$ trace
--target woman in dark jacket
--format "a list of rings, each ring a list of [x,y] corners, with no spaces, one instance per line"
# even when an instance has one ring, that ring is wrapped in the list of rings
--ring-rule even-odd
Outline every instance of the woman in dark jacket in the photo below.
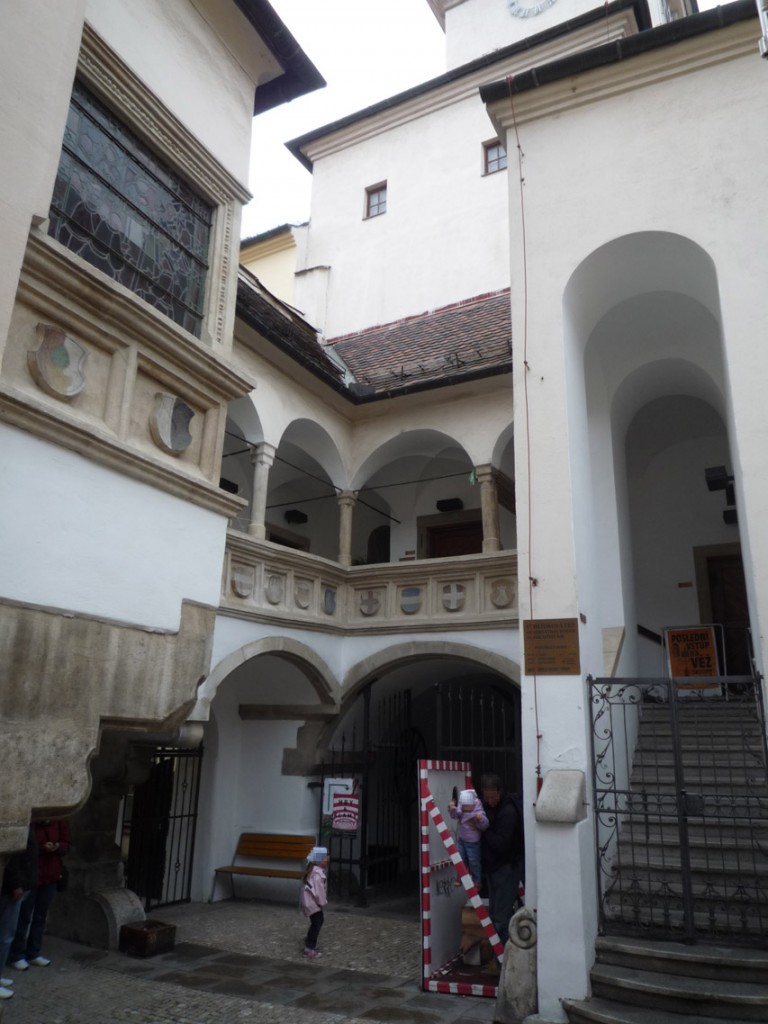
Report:
[[[28,832],[27,847],[25,851],[11,855],[7,862],[0,892],[0,975],[2,975],[14,937],[24,894],[34,887],[37,877],[37,843],[32,827]],[[0,977],[0,999],[12,998],[13,991],[10,987],[13,983],[11,978]]]
[[[35,966],[48,966],[50,961],[40,953],[48,912],[57,890],[57,884],[62,874],[62,856],[70,847],[67,820],[45,820],[32,822],[38,854],[37,881],[35,885],[26,896],[22,904],[15,935],[9,957],[11,965],[18,970],[27,970],[31,964]]]

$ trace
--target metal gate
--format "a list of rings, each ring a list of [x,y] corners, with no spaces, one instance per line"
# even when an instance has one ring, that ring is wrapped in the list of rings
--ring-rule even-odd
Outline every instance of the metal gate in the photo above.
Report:
[[[473,777],[477,786],[483,773],[493,773],[500,776],[507,791],[521,794],[521,770],[520,707],[519,691],[511,685],[502,682],[478,684],[459,679],[436,684],[437,742],[439,758],[470,762],[473,767]]]
[[[355,833],[339,832],[331,828],[327,807],[321,798],[321,817],[319,833],[331,856],[330,876],[335,896],[355,896],[360,905],[366,905],[369,895],[389,897],[418,892],[418,823],[419,801],[416,766],[419,759],[431,757],[472,762],[476,783],[485,771],[499,774],[510,791],[519,792],[521,783],[519,691],[511,684],[463,679],[435,684],[432,701],[420,701],[421,724],[414,720],[410,690],[400,690],[375,698],[373,682],[362,693],[360,712],[328,753],[321,767],[324,796],[335,780],[354,780],[360,797],[359,827]]]
[[[407,690],[391,693],[374,701],[371,683],[362,694],[362,715],[328,752],[321,767],[323,794],[334,780],[353,780],[360,797],[359,825],[355,832],[339,832],[331,828],[327,810],[321,798],[321,818],[319,832],[323,843],[328,846],[331,859],[330,881],[336,896],[355,896],[359,905],[366,906],[372,889],[379,894],[391,895],[407,886],[410,877],[417,878],[416,847],[418,796],[415,763],[427,754],[424,739],[411,722],[411,693]]]
[[[127,858],[125,868],[126,885],[142,899],[147,911],[157,906],[190,901],[190,894],[201,766],[203,751],[202,746],[194,749],[160,748],[154,749],[148,780],[135,787],[126,799],[126,808],[123,820],[123,847],[127,843]]]
[[[765,723],[761,680],[746,676],[705,679],[588,679],[592,724],[593,799],[596,840],[600,930],[604,934],[635,934],[686,941],[725,941],[759,945],[768,937],[768,785]]]

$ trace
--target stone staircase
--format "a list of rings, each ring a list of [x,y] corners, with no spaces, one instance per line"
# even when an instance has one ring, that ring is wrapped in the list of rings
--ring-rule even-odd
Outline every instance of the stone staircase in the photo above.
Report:
[[[691,890],[694,900],[694,925],[700,937],[718,941],[734,937],[740,942],[768,938],[768,781],[760,723],[753,702],[716,700],[690,701],[678,705],[681,768],[686,808]],[[655,933],[665,937],[683,938],[683,877],[680,846],[678,789],[668,706],[651,704],[644,706],[631,774],[629,803],[620,827],[614,878],[606,894],[604,909],[607,921],[628,925],[633,931]]]
[[[687,1018],[701,1023],[768,1021],[768,784],[761,725],[753,701],[715,699],[682,701],[678,705],[680,763],[676,773],[669,709],[665,704],[643,704],[628,793],[621,815],[613,873],[603,898],[606,936],[598,939],[591,978],[592,996],[588,1000],[563,1002],[571,1024],[679,1024]],[[678,805],[680,769],[685,799],[695,945],[682,944],[686,936]]]
[[[582,1001],[564,1001],[563,1005],[571,1024],[683,1024],[686,1017],[700,1024],[744,1024],[748,1021],[768,1021],[768,952],[755,949],[740,949],[703,945],[691,946],[645,939],[599,938],[596,945],[596,961],[592,971],[592,998]]]

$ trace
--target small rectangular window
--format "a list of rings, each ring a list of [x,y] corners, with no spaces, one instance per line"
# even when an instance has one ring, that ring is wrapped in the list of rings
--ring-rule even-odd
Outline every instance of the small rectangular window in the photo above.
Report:
[[[385,182],[366,188],[365,217],[370,218],[378,216],[386,213],[387,205],[387,184]]]
[[[484,174],[490,174],[507,168],[507,155],[505,150],[499,140],[495,140],[483,144],[484,160]]]
[[[50,212],[50,235],[193,334],[200,337],[203,316],[213,209],[85,88],[75,82]]]

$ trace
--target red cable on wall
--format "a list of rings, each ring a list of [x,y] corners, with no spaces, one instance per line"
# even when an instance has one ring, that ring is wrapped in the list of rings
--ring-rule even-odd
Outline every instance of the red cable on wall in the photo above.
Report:
[[[517,152],[520,189],[521,237],[523,264],[523,364],[525,369],[524,384],[524,415],[526,436],[527,476],[528,547],[527,558],[529,598],[531,621],[535,619],[534,610],[533,591],[538,582],[532,573],[532,520],[531,483],[532,479],[528,385],[529,366],[528,361],[528,285],[524,187],[525,183],[522,165],[524,154],[521,146],[514,105],[512,84],[515,75],[508,75],[506,79],[508,87]],[[536,671],[532,674],[537,751],[537,792],[542,783],[541,766],[541,734],[539,722],[537,680]]]

